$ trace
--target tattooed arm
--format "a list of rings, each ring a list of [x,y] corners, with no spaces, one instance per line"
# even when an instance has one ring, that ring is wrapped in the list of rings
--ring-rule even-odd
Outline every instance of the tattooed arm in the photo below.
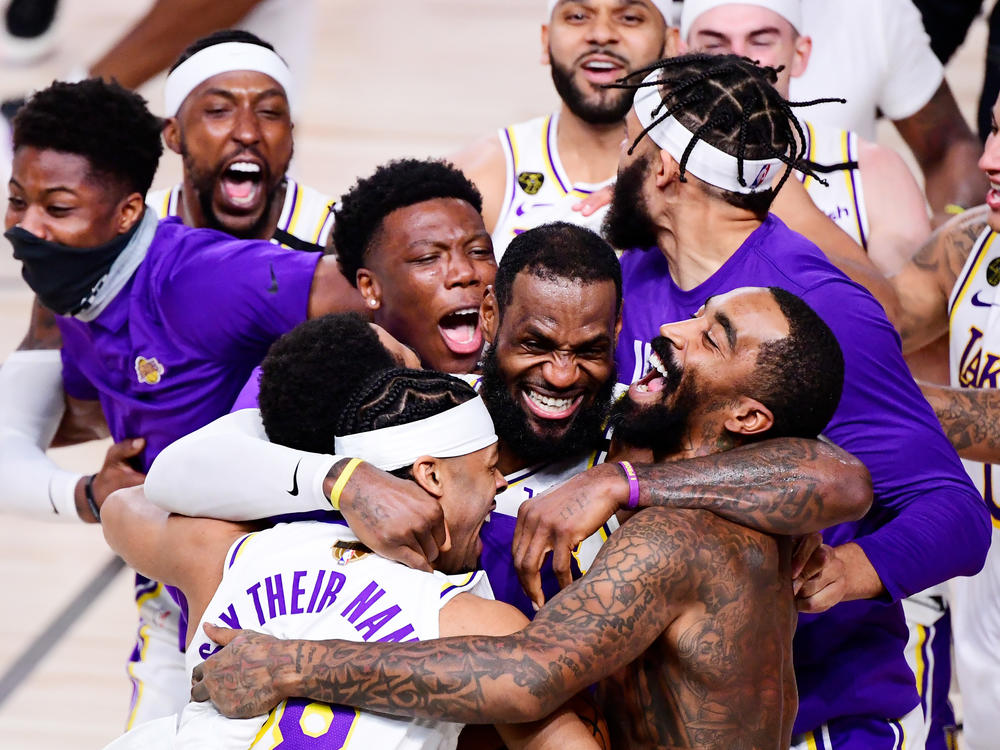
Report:
[[[904,353],[909,353],[935,340],[948,331],[948,299],[957,278],[963,267],[976,240],[987,224],[988,209],[984,206],[963,213],[937,229],[906,265],[891,280],[900,300],[901,312],[896,324],[901,336]]]
[[[524,630],[506,637],[467,637],[398,644],[297,641],[280,641],[240,630],[226,647],[194,670],[192,699],[213,701],[226,716],[237,717],[257,716],[288,696],[359,706],[396,715],[431,717],[469,723],[530,721],[546,715],[587,686],[631,662],[664,631],[690,599],[704,577],[705,553],[709,545],[689,513],[667,519],[665,510],[651,509],[633,516],[605,545],[588,574],[555,597]]]
[[[833,444],[814,440],[781,438],[698,458],[659,464],[634,464],[640,488],[639,507],[691,508],[709,510],[739,524],[772,534],[804,534],[864,516],[872,500],[870,477],[862,463]],[[553,552],[553,570],[564,585],[570,580],[570,550],[596,531],[614,512],[627,506],[629,485],[617,463],[605,463],[577,476],[520,506],[513,545],[515,565],[526,591],[537,604],[542,601],[539,571],[548,550]]]
[[[987,463],[1000,463],[1000,390],[989,388],[983,389],[957,388],[921,383],[921,389],[934,410],[948,439],[962,458]]]

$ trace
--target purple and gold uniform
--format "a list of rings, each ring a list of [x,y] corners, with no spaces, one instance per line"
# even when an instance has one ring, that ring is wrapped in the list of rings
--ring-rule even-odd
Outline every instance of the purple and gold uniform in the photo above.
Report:
[[[587,217],[571,207],[592,193],[614,183],[614,175],[599,184],[572,183],[562,165],[557,148],[558,113],[502,128],[497,133],[505,156],[506,174],[504,202],[492,233],[492,237],[496,258],[499,262],[509,243],[518,234],[546,223],[564,221],[589,228],[598,233],[607,210],[606,206]]]
[[[261,360],[273,340],[305,319],[313,273],[321,255],[289,251],[265,241],[239,241],[213,230],[188,228],[175,218],[161,221],[138,269],[99,315],[90,322],[64,316],[56,319],[63,338],[62,352],[64,387],[69,397],[100,402],[114,440],[143,436],[148,442],[135,467],[144,472],[163,447],[225,413],[253,367]],[[158,584],[138,577],[137,600],[142,615],[138,639],[129,671],[133,679],[133,708],[129,723],[177,710],[176,700],[187,692],[178,646],[178,611],[165,601]],[[173,664],[151,665],[158,675],[149,680],[136,674],[135,664],[155,651],[169,654],[173,650]],[[162,695],[144,694],[147,682],[151,691],[168,684]],[[136,714],[142,699],[152,706],[149,713]]]
[[[975,573],[982,565],[989,543],[989,517],[954,452],[904,364],[896,334],[877,301],[833,267],[817,247],[771,215],[713,275],[694,289],[683,290],[673,282],[667,261],[659,251],[630,251],[622,257],[624,292],[623,325],[616,356],[620,378],[632,380],[643,374],[649,343],[662,323],[692,316],[708,297],[743,286],[779,286],[803,298],[831,328],[843,349],[845,364],[843,396],[825,435],[864,462],[872,476],[874,499],[872,510],[861,520],[824,531],[825,542],[834,546],[854,541],[862,548],[887,590],[880,599],[844,602],[822,615],[801,615],[794,642],[794,660],[801,702],[794,730],[803,747],[899,748],[905,732],[922,732],[915,677],[903,657],[908,635],[899,600],[950,577]],[[921,747],[919,739],[905,747]],[[915,729],[906,729],[915,716]]]
[[[221,582],[201,621],[247,628],[285,639],[317,639],[336,638],[359,642],[404,642],[439,638],[441,609],[462,592],[492,599],[489,584],[482,572],[449,575],[415,570],[370,553],[357,551],[357,538],[342,523],[300,522],[278,526],[242,537],[231,546]],[[177,746],[237,750],[245,748],[393,748],[406,749],[455,747],[461,725],[447,722],[390,717],[348,707],[312,702],[306,699],[290,699],[279,704],[268,715],[246,720],[228,720],[209,702],[188,704],[182,713],[177,732]],[[198,627],[186,656],[188,674],[204,659],[219,649]]]

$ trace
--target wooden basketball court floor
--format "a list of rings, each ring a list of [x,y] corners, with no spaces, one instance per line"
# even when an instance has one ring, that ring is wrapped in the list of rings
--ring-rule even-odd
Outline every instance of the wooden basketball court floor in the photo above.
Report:
[[[296,125],[296,158],[291,172],[301,181],[336,196],[378,164],[395,157],[443,156],[498,127],[552,110],[557,101],[546,70],[539,65],[539,26],[544,14],[544,0],[317,0],[313,56]],[[109,566],[112,559],[97,526],[55,525],[0,515],[0,583],[5,590],[0,608],[0,747],[37,750],[101,747],[122,731],[130,689],[123,667],[132,646],[136,621],[129,574]],[[63,0],[58,52],[34,68],[0,67],[0,99],[43,86],[78,65],[92,61],[151,4],[150,0],[128,2]],[[5,241],[0,256],[0,360],[16,347],[26,327],[30,297]],[[980,20],[947,74],[967,116],[972,117],[981,81],[986,29]],[[52,451],[56,461],[82,472],[97,471],[108,443]],[[172,185],[180,175],[179,158],[166,153],[153,187]],[[161,111],[162,76],[141,89],[155,111]],[[891,127],[882,127],[883,141],[899,144]],[[5,202],[6,165],[0,195]]]

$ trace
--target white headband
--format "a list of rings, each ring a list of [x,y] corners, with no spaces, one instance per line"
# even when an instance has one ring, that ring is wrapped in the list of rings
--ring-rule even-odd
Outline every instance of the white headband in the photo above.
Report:
[[[482,399],[478,397],[443,412],[421,420],[371,431],[335,437],[335,454],[363,459],[383,470],[389,471],[411,465],[420,456],[428,455],[438,458],[448,458],[466,455],[490,446],[497,441],[494,425]]]
[[[214,45],[201,50],[186,60],[168,75],[165,88],[165,116],[175,116],[187,96],[203,82],[218,74],[244,70],[262,73],[272,78],[283,88],[291,111],[293,83],[291,71],[277,53],[259,45],[245,42],[227,42]]]
[[[776,158],[759,160],[743,159],[744,186],[739,183],[739,165],[737,157],[730,155],[699,138],[692,150],[685,165],[686,171],[707,183],[727,191],[745,194],[766,190],[770,187],[771,180],[784,163]],[[694,134],[671,115],[653,127],[647,134],[661,149],[666,151],[679,163]],[[665,109],[659,85],[650,85],[637,90],[633,104],[633,108],[644,130],[659,118],[655,110]],[[652,71],[642,83],[659,82],[659,71]]]
[[[673,6],[676,4],[670,0],[648,0],[648,2],[658,10],[663,18],[667,26],[674,26],[674,11]],[[548,8],[548,18],[551,19],[552,14],[559,0],[548,0],[547,4]]]
[[[802,33],[802,17],[801,0],[684,0],[681,13],[680,28],[681,39],[687,40],[692,25],[697,18],[707,11],[723,5],[749,5],[758,6],[773,11],[789,22],[798,32]]]

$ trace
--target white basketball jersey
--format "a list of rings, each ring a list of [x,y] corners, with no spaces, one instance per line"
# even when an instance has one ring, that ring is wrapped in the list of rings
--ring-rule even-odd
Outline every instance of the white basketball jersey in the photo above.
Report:
[[[825,186],[810,176],[798,175],[814,203],[859,244],[866,249],[870,229],[865,203],[858,160],[858,137],[856,133],[821,124],[802,122],[806,137],[807,159],[818,165],[838,168],[828,172],[819,171],[818,175],[829,183]]]
[[[332,229],[334,218],[333,210],[334,200],[309,187],[299,184],[290,177],[285,177],[285,197],[278,223],[270,242],[293,249],[319,251],[324,249]],[[146,202],[162,218],[179,216],[179,204],[182,185],[178,184],[171,188],[153,191],[147,193]]]
[[[607,205],[588,217],[572,209],[573,205],[597,190],[614,183],[614,176],[598,184],[574,183],[568,177],[559,158],[556,140],[558,117],[557,113],[499,129],[498,134],[506,159],[506,174],[505,199],[492,236],[496,258],[499,262],[508,244],[517,234],[546,223],[561,221],[586,227],[599,233]]]
[[[992,516],[993,528],[992,544],[982,571],[974,576],[953,579],[950,584],[956,672],[962,693],[965,745],[972,750],[995,747],[1000,727],[1000,609],[1000,504],[997,497],[997,466],[962,459],[967,472],[982,494]],[[987,227],[976,241],[952,292],[949,308],[951,386],[963,388],[997,388],[1000,369],[1000,245],[995,233]]]
[[[439,637],[439,612],[445,604],[461,592],[493,598],[484,572],[454,575],[418,571],[358,549],[357,539],[344,524],[316,522],[297,522],[246,535],[233,544],[228,553],[223,578],[201,621],[264,632],[282,639],[339,639],[360,642],[406,642]],[[462,725],[428,720],[391,718],[345,707],[292,698],[278,705],[268,716],[247,720],[228,720],[207,703],[189,703],[182,714],[178,731],[178,747],[222,750],[327,747],[364,750],[368,748],[454,748]],[[200,623],[186,656],[188,672],[218,649],[203,633]]]

